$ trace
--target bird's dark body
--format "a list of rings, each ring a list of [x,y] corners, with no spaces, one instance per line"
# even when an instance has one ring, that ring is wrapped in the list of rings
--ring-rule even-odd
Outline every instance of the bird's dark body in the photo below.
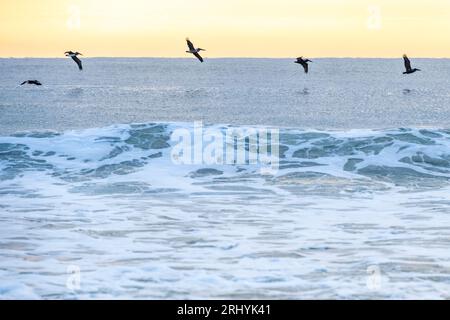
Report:
[[[403,74],[411,74],[416,72],[417,71],[422,71],[419,69],[415,68],[409,71],[403,72]]]
[[[66,54],[65,55],[72,58],[72,59],[77,65],[80,71],[84,70],[83,69],[81,60],[76,56],[78,55],[82,55],[81,53],[77,52],[68,51],[64,53]]]
[[[206,51],[204,50],[205,49],[199,48],[196,49],[193,43],[187,38],[186,37],[187,46],[188,44],[189,51],[185,51],[188,53],[194,54],[193,55],[202,63],[205,61],[199,53],[201,51]]]
[[[309,71],[309,69],[308,62],[312,62],[311,60],[307,59],[303,59],[303,57],[298,57],[296,61],[295,62],[295,63],[300,64],[303,68],[305,73],[307,74]]]
[[[24,82],[20,84],[23,85],[28,84],[32,85],[41,86],[42,84],[37,80],[26,80],[28,81],[24,81]]]
[[[421,71],[420,69],[414,68],[414,70],[411,66],[411,63],[409,59],[406,54],[404,56],[403,54],[404,63],[406,71],[402,73],[405,74],[411,74],[416,72],[417,71]]]

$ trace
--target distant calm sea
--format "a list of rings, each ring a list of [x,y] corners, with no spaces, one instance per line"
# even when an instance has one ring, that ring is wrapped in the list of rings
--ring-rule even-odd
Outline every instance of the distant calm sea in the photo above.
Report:
[[[193,59],[85,59],[82,73],[70,59],[0,59],[0,298],[125,298],[164,299],[195,298],[317,298],[324,299],[347,298],[450,298],[450,78],[450,60],[412,59],[413,65],[424,71],[404,77],[402,59],[314,59],[308,76],[290,59],[208,59],[203,65]],[[193,121],[203,121],[205,128],[223,132],[230,128],[279,128],[280,169],[273,175],[261,175],[260,165],[176,165],[170,156],[175,144],[170,135],[178,128],[193,132]],[[23,80],[40,79],[43,87],[18,86]]]

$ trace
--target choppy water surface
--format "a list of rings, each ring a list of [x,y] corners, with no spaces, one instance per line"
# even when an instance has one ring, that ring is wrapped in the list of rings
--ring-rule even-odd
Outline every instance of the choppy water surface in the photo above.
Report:
[[[450,131],[441,129],[414,129],[323,131],[284,129],[280,131],[281,169],[274,175],[262,175],[258,165],[175,165],[169,156],[174,143],[170,138],[172,131],[181,128],[193,129],[187,123],[148,123],[72,131],[17,134],[0,137],[0,298],[315,298],[449,298],[450,280]],[[80,270],[80,288],[66,287],[73,270]],[[227,126],[208,126],[217,130],[225,130]]]
[[[176,122],[190,122],[202,120],[206,123],[220,124],[273,126],[328,130],[332,129],[379,128],[421,127],[450,128],[450,59],[412,59],[413,65],[424,70],[409,76],[403,75],[403,58],[397,59],[314,59],[308,75],[304,74],[300,66],[294,63],[294,59],[207,59],[202,65],[195,59],[83,59],[84,72],[79,72],[71,59],[0,59],[0,135],[9,134],[17,131],[50,129],[57,130],[96,128],[125,123],[143,123],[167,121]],[[44,83],[42,87],[19,87],[20,83],[26,79],[37,79]]]

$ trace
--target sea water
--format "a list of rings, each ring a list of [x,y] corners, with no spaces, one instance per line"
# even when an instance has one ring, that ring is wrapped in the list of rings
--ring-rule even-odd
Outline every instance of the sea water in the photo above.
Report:
[[[211,59],[202,64],[190,59],[85,59],[83,73],[68,59],[2,59],[0,65],[0,298],[136,298],[140,299],[221,298],[357,299],[394,298],[450,298],[450,96],[448,75],[450,61],[434,59],[412,60],[423,72],[403,77],[401,59],[315,59],[307,76],[289,59]],[[181,129],[195,135],[195,121],[208,130],[224,134],[230,129],[277,130],[278,169],[268,174],[261,171],[263,164],[231,163],[177,163],[172,154],[178,142],[172,136]],[[17,86],[26,79],[41,80],[43,87]]]

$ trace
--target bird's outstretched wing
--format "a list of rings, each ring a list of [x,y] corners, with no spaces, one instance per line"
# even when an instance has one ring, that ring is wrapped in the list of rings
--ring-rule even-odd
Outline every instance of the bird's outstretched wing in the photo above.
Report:
[[[21,83],[21,86],[27,84],[28,81],[25,81]]]
[[[186,41],[190,51],[195,51],[195,48],[193,44],[189,39],[190,38],[186,38]]]
[[[308,66],[307,62],[304,62],[302,65],[306,74],[307,74],[309,70],[309,66]]]
[[[406,54],[403,55],[404,63],[407,73],[408,72],[412,70],[411,65],[411,63],[409,59]]]
[[[74,56],[70,57],[76,62],[78,66],[80,71],[83,70],[82,66],[82,62],[81,61],[78,57]]]
[[[202,57],[201,57],[199,53],[194,53],[194,57],[195,55],[201,63],[202,62],[204,61]]]

